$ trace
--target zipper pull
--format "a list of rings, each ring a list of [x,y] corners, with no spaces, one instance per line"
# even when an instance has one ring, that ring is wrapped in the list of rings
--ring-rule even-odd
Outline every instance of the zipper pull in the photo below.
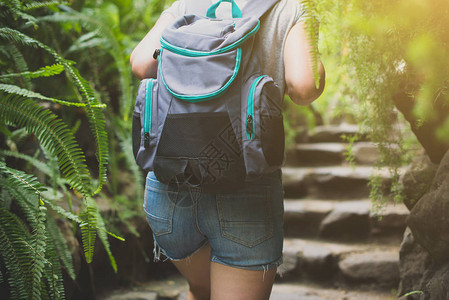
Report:
[[[153,57],[156,61],[157,60],[159,55],[160,55],[161,51],[160,49],[155,49],[154,54],[153,52]]]
[[[246,128],[247,133],[249,134],[252,139],[253,129],[253,119],[252,115],[248,115],[247,119]]]
[[[144,148],[149,148],[150,136],[151,135],[147,132],[145,132],[144,135]]]

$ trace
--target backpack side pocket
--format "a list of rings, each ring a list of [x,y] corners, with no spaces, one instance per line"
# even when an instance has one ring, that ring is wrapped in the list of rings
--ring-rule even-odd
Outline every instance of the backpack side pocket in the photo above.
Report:
[[[157,118],[158,111],[157,98],[157,81],[154,79],[145,79],[141,81],[138,92],[135,108],[133,114],[133,127],[132,131],[133,145],[133,150],[137,164],[144,170],[148,171],[153,169],[153,162],[157,144],[157,133],[158,129]]]
[[[282,109],[282,100],[280,94],[278,85],[274,83],[273,79],[266,75],[254,77],[246,84],[250,86],[243,98],[248,100],[243,102],[242,111],[243,146],[247,178],[248,181],[255,180],[264,174],[272,172],[281,167],[284,157],[284,145],[285,141],[283,124]]]

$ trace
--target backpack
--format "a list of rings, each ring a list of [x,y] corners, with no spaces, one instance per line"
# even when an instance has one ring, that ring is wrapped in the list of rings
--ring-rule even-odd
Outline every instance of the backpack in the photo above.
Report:
[[[257,54],[253,51],[254,37],[260,26],[259,18],[279,0],[250,0],[242,11],[233,0],[221,0],[209,7],[204,7],[206,1],[195,0],[188,3],[199,14],[189,14],[178,19],[161,34],[161,51],[155,51],[158,61],[157,79],[143,79],[139,85],[133,116],[133,151],[137,163],[144,171],[152,171],[161,183],[184,185],[201,188],[203,192],[230,192],[280,168],[284,159],[284,133],[282,113],[283,96],[278,86],[269,75],[260,74],[260,64],[250,63],[250,57]],[[232,19],[217,19],[214,12],[222,2],[230,2],[232,6]]]

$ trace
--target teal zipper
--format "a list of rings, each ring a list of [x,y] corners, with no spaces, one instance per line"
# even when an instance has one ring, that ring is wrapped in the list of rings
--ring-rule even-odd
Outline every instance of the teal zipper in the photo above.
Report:
[[[218,97],[224,93],[234,80],[238,73],[241,64],[241,60],[242,52],[241,48],[237,48],[236,63],[234,69],[233,74],[229,80],[219,89],[217,91],[206,94],[198,95],[184,95],[176,93],[170,89],[166,83],[161,69],[159,71],[160,76],[165,87],[172,95],[179,99],[192,103],[199,102],[212,99]],[[161,53],[159,56],[159,69],[162,65],[162,53],[164,49],[161,49]]]
[[[214,55],[223,53],[231,50],[239,46],[244,42],[250,37],[257,33],[260,27],[260,22],[259,20],[255,27],[248,33],[237,41],[223,48],[217,50],[206,52],[208,51],[202,51],[186,49],[176,46],[171,44],[161,37],[161,47],[169,50],[177,54],[185,56],[196,57]]]
[[[151,121],[153,98],[153,91],[154,79],[148,79],[146,83],[145,90],[145,94],[144,123],[144,146],[145,148],[149,148],[150,137],[151,129]]]
[[[252,83],[248,97],[247,108],[246,127],[247,139],[251,139],[250,140],[254,139],[255,135],[255,120],[254,113],[255,91],[256,87],[261,80],[268,75],[263,75],[258,77],[257,77],[253,83]]]

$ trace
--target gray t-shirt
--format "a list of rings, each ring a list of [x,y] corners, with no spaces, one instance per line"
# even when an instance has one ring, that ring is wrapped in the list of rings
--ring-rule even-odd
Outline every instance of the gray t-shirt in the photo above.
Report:
[[[284,94],[285,86],[285,74],[283,60],[283,51],[287,35],[292,27],[303,19],[305,15],[305,9],[300,5],[298,0],[280,0],[273,8],[270,13],[264,16],[261,20],[261,27],[255,38],[255,47],[256,53],[261,53],[262,73],[269,75],[279,84],[282,89],[282,94]],[[177,0],[166,10],[162,13],[169,13],[177,18],[189,13],[185,0]],[[231,4],[224,1],[217,10],[215,15],[219,18],[231,17]],[[241,9],[249,0],[234,0]],[[197,0],[200,1],[208,1],[211,5],[218,0]]]

